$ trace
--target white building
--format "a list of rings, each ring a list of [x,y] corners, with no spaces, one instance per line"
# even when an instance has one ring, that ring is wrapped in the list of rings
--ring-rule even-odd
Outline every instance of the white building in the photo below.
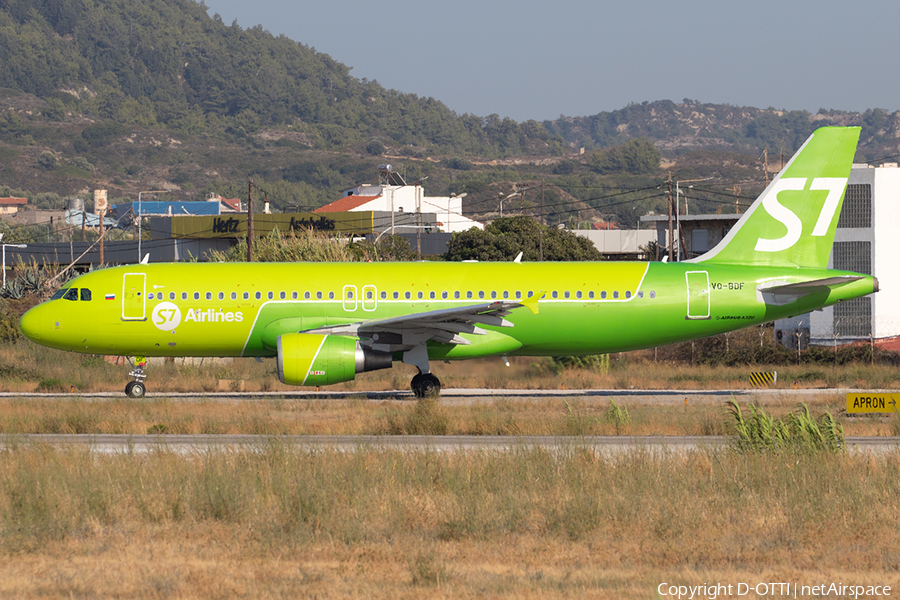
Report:
[[[390,213],[421,213],[435,216],[437,229],[450,233],[468,230],[473,227],[483,229],[484,225],[463,215],[462,210],[462,198],[466,195],[452,196],[425,196],[423,187],[419,184],[407,184],[400,175],[393,171],[391,165],[380,165],[379,170],[379,185],[362,184],[345,190],[341,199],[315,210],[314,212],[351,212],[368,211]],[[390,229],[392,222],[397,229],[396,233],[410,233],[412,225],[401,224],[395,219],[388,220],[380,217],[375,229],[379,231]]]
[[[900,337],[900,269],[896,266],[900,252],[900,170],[896,163],[887,163],[877,167],[855,164],[851,171],[828,268],[871,274],[879,279],[880,291],[872,295],[840,303],[831,307],[791,319],[780,320],[775,322],[776,339],[791,347],[808,342],[817,345],[828,345],[864,340],[894,346]]]

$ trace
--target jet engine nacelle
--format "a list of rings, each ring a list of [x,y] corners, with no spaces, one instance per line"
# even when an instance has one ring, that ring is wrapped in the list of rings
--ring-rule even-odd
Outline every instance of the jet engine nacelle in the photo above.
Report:
[[[392,357],[390,353],[375,351],[362,347],[357,339],[339,335],[292,333],[279,336],[277,342],[278,373],[280,381],[289,385],[327,385],[352,380],[357,373],[392,367]]]

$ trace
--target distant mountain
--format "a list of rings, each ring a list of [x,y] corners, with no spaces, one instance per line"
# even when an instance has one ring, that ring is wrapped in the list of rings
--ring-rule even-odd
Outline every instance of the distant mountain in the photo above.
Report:
[[[685,99],[680,105],[668,100],[629,105],[622,109],[584,117],[563,118],[544,122],[545,128],[552,134],[562,137],[571,148],[602,148],[623,143],[634,138],[645,137],[654,142],[664,155],[675,156],[688,151],[711,150],[746,153],[756,153],[768,148],[770,155],[781,152],[791,155],[815,128],[825,125],[861,125],[862,132],[857,159],[866,161],[900,155],[900,113],[873,109],[860,113],[824,110],[814,114],[804,111],[787,111],[725,105],[705,104]]]
[[[184,0],[4,0],[0,5],[0,86],[23,91],[50,102],[50,110],[58,113],[68,108],[125,125],[162,126],[187,134],[208,134],[241,137],[269,128],[283,129],[301,143],[326,149],[360,144],[374,155],[388,147],[499,156],[558,153],[564,147],[535,122],[519,124],[509,119],[456,114],[439,101],[385,89],[376,82],[349,76],[349,68],[324,54],[282,36],[273,36],[259,26],[243,30],[236,22],[226,26],[218,16],[209,17],[205,4]]]
[[[764,184],[760,154],[768,148],[770,169],[777,168],[781,152],[789,157],[818,125],[860,125],[863,129],[857,161],[896,160],[900,152],[900,114],[874,109],[862,113],[786,111],[662,100],[630,105],[619,110],[537,123],[455,113],[437,100],[385,89],[376,82],[349,76],[350,68],[307,46],[256,27],[245,29],[207,14],[207,7],[192,0],[0,0],[0,195],[26,196],[32,206],[61,208],[64,197],[107,188],[112,202],[137,196],[139,190],[167,190],[169,199],[203,199],[210,193],[246,198],[249,177],[270,199],[274,210],[312,209],[337,199],[343,188],[375,180],[378,163],[391,162],[409,181],[426,179],[429,193],[465,193],[464,210],[489,220],[522,181],[542,190],[518,194],[503,210],[540,216],[547,223],[578,225],[601,219],[630,224],[649,210],[665,210],[665,191],[659,187],[668,173],[681,179],[709,178],[709,186],[695,188],[691,205],[714,211],[733,209],[738,188],[742,199],[754,196]],[[632,139],[644,159],[636,170],[615,159]],[[661,154],[665,171],[654,166]]]

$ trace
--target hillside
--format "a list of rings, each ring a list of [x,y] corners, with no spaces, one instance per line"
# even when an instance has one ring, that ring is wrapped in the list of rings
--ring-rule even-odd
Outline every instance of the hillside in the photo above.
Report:
[[[0,4],[0,51],[5,67],[0,73],[0,194],[26,196],[34,207],[60,207],[64,198],[98,188],[108,189],[112,200],[135,198],[141,190],[168,190],[169,198],[201,199],[214,192],[230,197],[246,197],[248,177],[265,190],[275,210],[309,210],[336,199],[344,187],[375,180],[378,163],[391,162],[410,181],[427,177],[426,191],[433,194],[466,193],[465,213],[490,220],[518,181],[537,187],[505,203],[504,214],[540,215],[542,180],[545,221],[582,227],[598,221],[614,221],[631,228],[646,211],[664,211],[666,174],[678,179],[712,178],[691,191],[694,210],[734,210],[736,186],[744,199],[753,196],[763,185],[761,150],[768,149],[770,169],[777,169],[782,152],[788,157],[814,128],[824,124],[861,125],[863,133],[857,159],[863,161],[900,156],[900,115],[875,109],[862,113],[786,111],[671,101],[632,104],[620,110],[538,123],[456,114],[439,101],[385,89],[376,82],[350,76],[350,68],[305,45],[252,26],[227,25],[194,0],[58,0],[36,3],[29,0],[8,0]],[[631,163],[623,159],[628,149],[640,148],[641,160]]]
[[[686,99],[679,104],[667,100],[630,105],[622,109],[584,117],[563,118],[543,123],[548,131],[563,138],[570,147],[602,148],[623,143],[632,138],[645,137],[653,141],[665,155],[674,157],[689,151],[702,150],[755,153],[767,148],[772,156],[783,152],[789,156],[818,127],[826,125],[861,126],[862,132],[857,160],[863,162],[900,154],[900,114],[873,108],[860,114],[825,109],[813,114],[806,112],[706,104]]]

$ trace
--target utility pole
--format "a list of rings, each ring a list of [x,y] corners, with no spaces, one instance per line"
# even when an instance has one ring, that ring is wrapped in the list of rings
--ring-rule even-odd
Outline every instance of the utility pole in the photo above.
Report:
[[[543,229],[545,225],[544,208],[544,182],[542,178],[541,185],[541,223],[542,227],[539,231],[539,251],[540,261],[543,262]]]
[[[416,198],[417,224],[416,230],[417,252],[421,257],[421,232],[422,228],[421,213],[421,198],[420,194],[421,190],[421,186],[417,183],[414,189]]]
[[[673,262],[674,246],[675,241],[673,230],[673,204],[672,183],[671,174],[669,174],[667,178],[667,194],[668,216],[668,235],[669,243],[668,254],[669,262]]]
[[[765,148],[763,153],[764,157],[764,169],[765,181],[765,185],[767,188],[769,182],[768,169],[768,161],[767,148]]]
[[[739,214],[739,199],[741,191],[741,186],[736,184],[731,188],[726,188],[726,190],[733,191],[735,192],[735,214]]]
[[[253,208],[252,197],[253,183],[252,178],[249,180],[248,191],[248,218],[247,241],[247,262],[252,262],[252,251],[254,231],[253,222]]]

